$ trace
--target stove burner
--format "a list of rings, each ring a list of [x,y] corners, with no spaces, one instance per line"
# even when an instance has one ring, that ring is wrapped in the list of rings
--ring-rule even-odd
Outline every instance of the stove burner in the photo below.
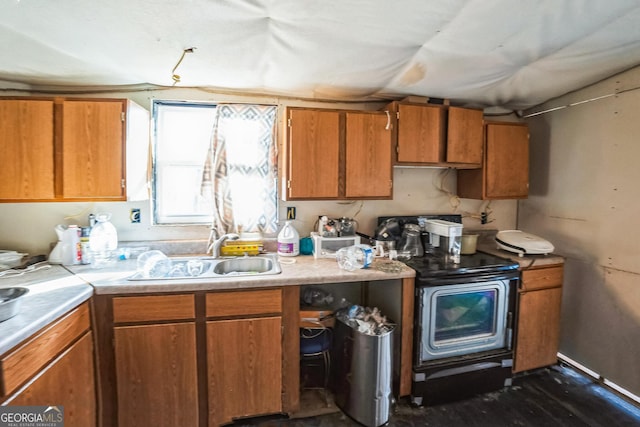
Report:
[[[461,260],[459,264],[454,264],[441,257],[428,254],[422,257],[413,258],[404,262],[410,267],[416,270],[416,276],[420,278],[444,278],[453,276],[476,275],[513,271],[517,270],[520,265],[510,260],[501,258],[488,254],[480,252],[470,255],[462,255]]]

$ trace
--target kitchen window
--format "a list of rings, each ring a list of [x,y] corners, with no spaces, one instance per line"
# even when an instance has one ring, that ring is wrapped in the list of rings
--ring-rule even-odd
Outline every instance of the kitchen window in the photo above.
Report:
[[[223,104],[165,101],[154,101],[153,199],[154,219],[155,224],[212,224],[218,234],[243,231],[252,232],[274,233],[277,228],[277,162],[275,142],[275,126],[276,106],[241,104]]]

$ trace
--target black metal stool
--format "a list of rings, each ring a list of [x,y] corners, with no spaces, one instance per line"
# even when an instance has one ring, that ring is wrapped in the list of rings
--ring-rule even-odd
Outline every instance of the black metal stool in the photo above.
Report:
[[[328,389],[331,367],[330,358],[330,351],[332,346],[333,334],[332,329],[327,327],[309,328],[300,328],[300,351],[301,377],[301,389],[322,389],[325,395],[325,401],[329,406]],[[322,368],[322,379],[321,386],[317,380],[314,384],[310,379],[314,372]]]

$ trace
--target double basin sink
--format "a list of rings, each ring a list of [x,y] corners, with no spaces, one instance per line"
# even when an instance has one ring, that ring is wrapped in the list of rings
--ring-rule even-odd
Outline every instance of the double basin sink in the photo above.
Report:
[[[245,276],[258,276],[279,274],[282,270],[275,254],[266,254],[264,255],[222,258],[202,257],[173,257],[169,258],[171,262],[168,268],[163,269],[156,273],[143,272],[139,271],[127,280],[187,279],[202,278],[227,278]]]

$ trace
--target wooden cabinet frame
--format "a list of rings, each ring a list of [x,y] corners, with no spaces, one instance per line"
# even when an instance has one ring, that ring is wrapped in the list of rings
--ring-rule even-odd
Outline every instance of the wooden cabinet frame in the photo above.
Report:
[[[281,171],[283,186],[281,196],[284,200],[298,200],[391,199],[393,190],[392,185],[393,174],[390,117],[386,112],[299,108],[289,107],[286,114],[286,137],[284,143],[284,158]]]
[[[394,119],[393,142],[395,149],[395,165],[432,166],[462,168],[478,168],[482,165],[483,153],[483,110],[433,104],[424,104],[404,102],[393,102],[386,107],[391,113]]]
[[[457,195],[462,198],[486,200],[499,199],[524,199],[528,197],[529,181],[529,132],[527,123],[505,122],[486,122],[485,127],[485,145],[483,165],[481,169],[467,170],[458,170]]]
[[[266,319],[278,319],[278,332],[282,339],[282,353],[278,360],[281,365],[282,378],[281,405],[277,410],[288,413],[295,412],[299,406],[299,337],[296,329],[290,326],[298,320],[299,286],[287,286],[282,288],[254,289],[231,291],[221,291],[126,295],[119,296],[107,295],[94,295],[96,326],[96,341],[100,389],[101,427],[117,427],[120,418],[118,402],[123,396],[118,396],[118,373],[127,373],[126,369],[116,364],[116,353],[125,350],[115,348],[116,339],[128,345],[135,345],[135,337],[141,334],[160,342],[172,336],[180,342],[189,343],[191,327],[195,330],[193,352],[195,359],[196,383],[193,391],[195,395],[186,400],[187,406],[192,407],[195,398],[196,410],[195,425],[202,427],[232,421],[211,410],[209,402],[213,395],[209,388],[209,379],[212,373],[208,367],[211,357],[207,349],[208,336],[216,325],[235,320],[247,320],[237,324],[246,327],[265,325],[273,333],[272,320],[260,321]],[[172,408],[162,419],[169,420],[174,416],[180,416],[178,408]],[[141,366],[147,377],[153,379],[151,367]],[[256,296],[255,300],[243,297],[247,292]],[[186,419],[191,419],[194,414],[192,410]]]
[[[95,357],[89,303],[85,302],[56,320],[5,354],[0,356],[0,404],[13,406],[54,405],[63,405],[65,414],[65,426],[74,427],[90,427],[96,425],[98,416],[96,389]]]
[[[20,170],[15,172],[12,167],[7,167],[0,174],[4,183],[0,195],[0,202],[95,201],[125,201],[127,197],[126,185],[127,173],[127,138],[134,135],[142,145],[148,143],[148,112],[130,100],[105,98],[71,98],[1,97],[0,102],[0,112],[3,116],[3,121],[0,125],[0,134],[7,152],[8,162]]]
[[[522,271],[520,286],[518,292],[518,317],[516,335],[513,372],[520,372],[552,365],[556,363],[560,337],[560,322],[563,276],[563,265],[551,265]]]

